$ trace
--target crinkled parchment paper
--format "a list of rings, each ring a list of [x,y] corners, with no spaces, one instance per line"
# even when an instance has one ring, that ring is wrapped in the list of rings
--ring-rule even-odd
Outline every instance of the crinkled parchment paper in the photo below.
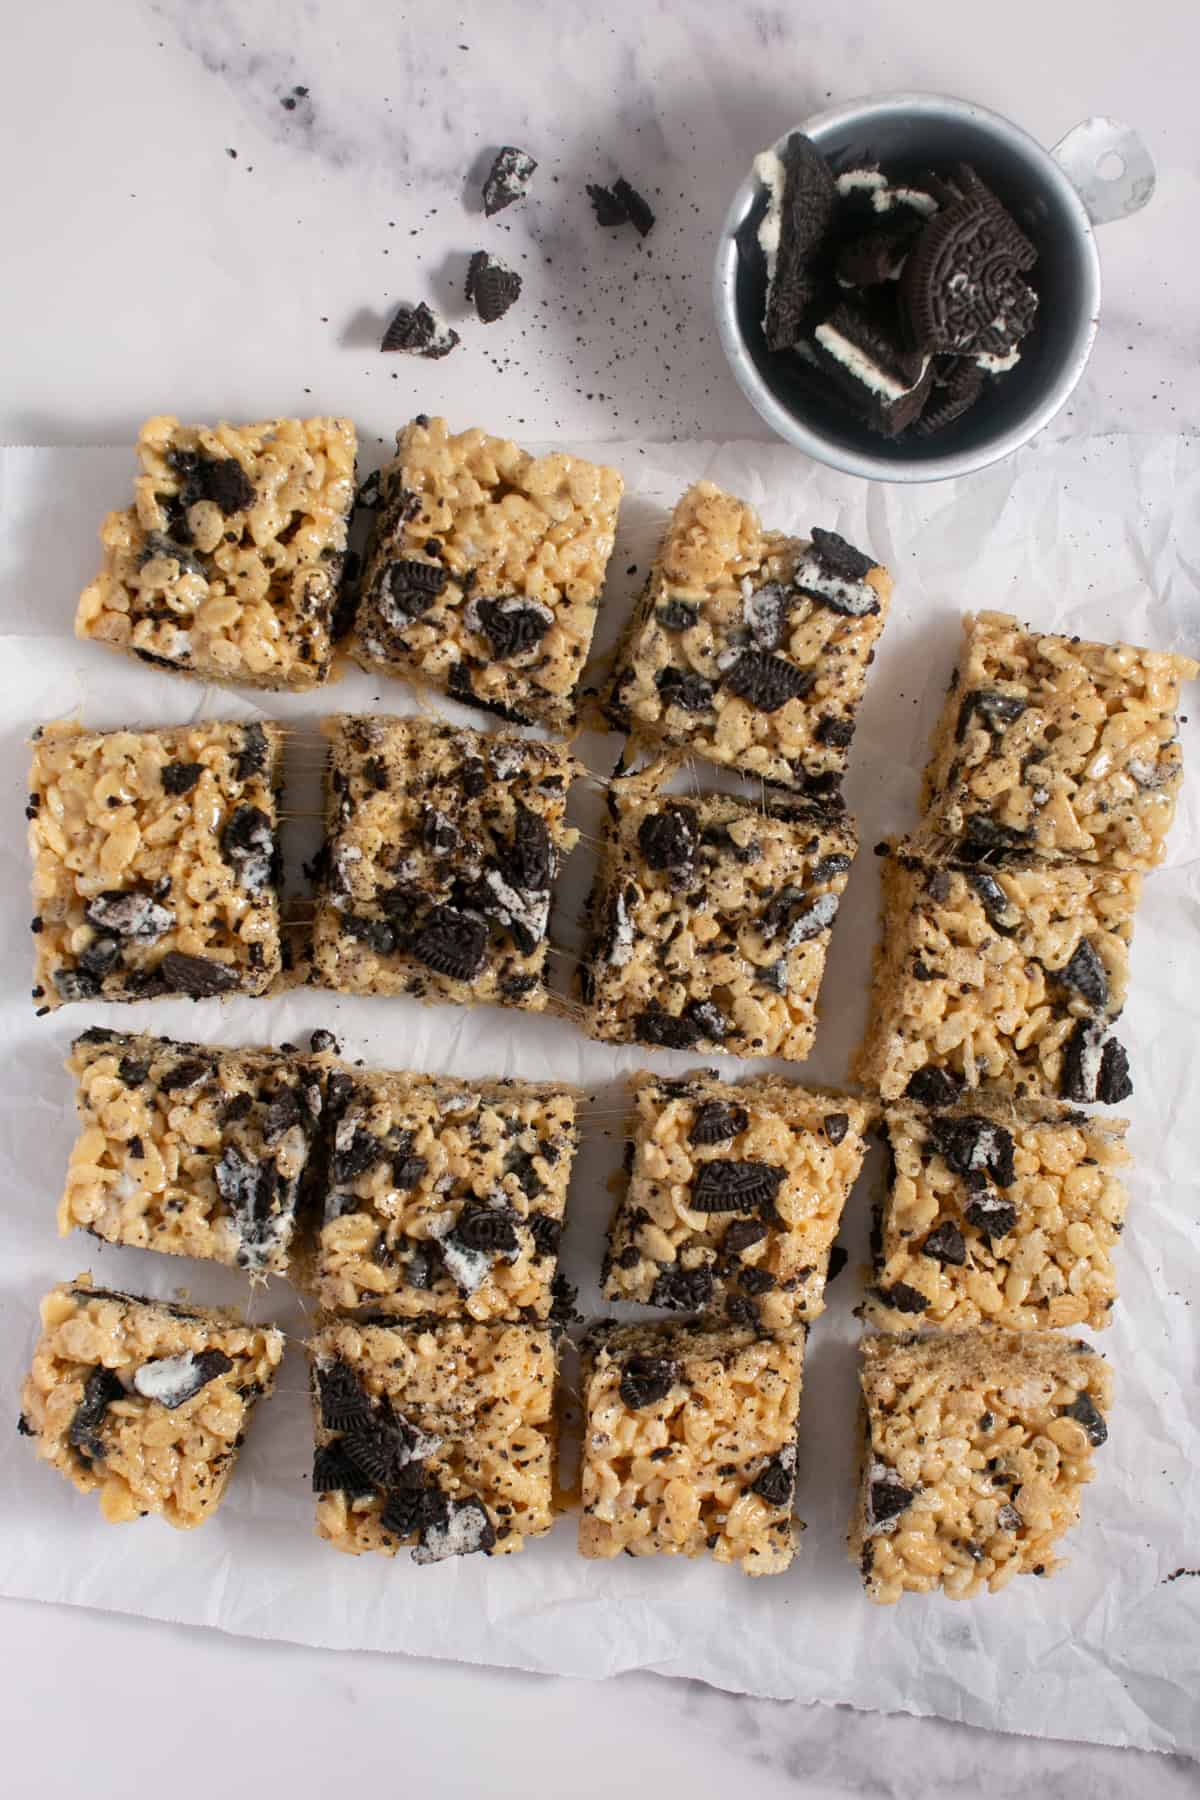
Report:
[[[1200,1445],[1198,1325],[1200,1318],[1200,730],[1187,726],[1188,785],[1167,868],[1149,878],[1134,941],[1132,994],[1122,1030],[1134,1065],[1132,1205],[1118,1260],[1123,1297],[1101,1347],[1117,1367],[1117,1408],[1063,1573],[962,1604],[914,1597],[887,1611],[867,1604],[842,1546],[854,1466],[856,1302],[865,1247],[869,1176],[853,1195],[843,1233],[852,1256],[809,1340],[797,1509],[809,1526],[792,1573],[752,1583],[734,1570],[662,1559],[585,1563],[574,1555],[572,1518],[518,1556],[425,1567],[339,1557],[312,1535],[302,1307],[278,1281],[249,1304],[294,1335],[277,1397],[257,1415],[223,1511],[201,1531],[179,1535],[155,1519],[113,1529],[6,1427],[0,1437],[0,1593],[109,1609],[316,1645],[398,1651],[593,1677],[636,1668],[699,1678],[732,1690],[926,1714],[1027,1733],[1200,1753]],[[565,1021],[305,992],[284,1000],[68,1009],[38,1021],[29,1000],[28,878],[22,812],[30,728],[76,709],[97,726],[254,714],[248,696],[205,690],[72,639],[74,596],[95,568],[98,519],[130,492],[129,450],[0,451],[0,684],[4,813],[0,1010],[0,1163],[6,1224],[0,1244],[0,1390],[11,1422],[44,1288],[89,1266],[103,1282],[164,1295],[185,1285],[199,1299],[247,1298],[234,1273],[55,1234],[55,1205],[75,1125],[62,1060],[70,1037],[94,1021],[228,1043],[301,1040],[317,1025],[332,1026],[354,1058],[465,1075],[568,1076],[597,1097],[571,1193],[565,1264],[592,1313],[611,1174],[620,1160],[620,1077],[640,1065],[683,1070],[694,1058],[595,1045]],[[601,647],[610,643],[670,505],[687,481],[706,474],[759,504],[771,525],[802,530],[821,522],[870,547],[897,575],[897,598],[863,708],[848,790],[864,844],[834,933],[816,1053],[798,1076],[838,1081],[861,1027],[875,923],[878,837],[913,823],[918,773],[966,608],[1005,607],[1046,628],[1200,651],[1200,439],[1102,439],[1042,449],[966,481],[920,488],[870,486],[818,470],[783,448],[755,443],[605,447],[629,483]],[[410,690],[353,673],[322,696],[266,698],[275,715],[310,724],[323,709],[411,710]],[[559,933],[568,944],[591,867],[586,844],[573,858]],[[617,740],[590,736],[580,746],[597,773],[612,765]]]

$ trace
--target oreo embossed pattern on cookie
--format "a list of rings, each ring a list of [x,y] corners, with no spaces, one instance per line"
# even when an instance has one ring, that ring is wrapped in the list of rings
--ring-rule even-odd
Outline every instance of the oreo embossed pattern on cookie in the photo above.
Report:
[[[1037,322],[1038,294],[1028,279],[1037,251],[995,194],[969,165],[905,175],[868,161],[835,169],[804,134],[794,133],[781,150],[768,150],[755,159],[754,171],[766,194],[755,242],[765,260],[767,294],[762,328],[769,352],[801,362],[817,391],[847,407],[871,429],[887,437],[939,432],[977,404],[1021,359],[1023,342]]]

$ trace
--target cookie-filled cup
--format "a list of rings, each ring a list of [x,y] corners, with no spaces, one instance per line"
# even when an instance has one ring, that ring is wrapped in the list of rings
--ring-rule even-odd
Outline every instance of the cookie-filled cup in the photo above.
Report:
[[[1037,434],[1061,408],[1083,373],[1096,335],[1102,282],[1093,225],[1138,209],[1153,192],[1153,169],[1136,135],[1104,119],[1081,125],[1051,153],[1008,119],[961,100],[931,95],[904,94],[847,103],[803,121],[762,156],[737,191],[720,235],[714,281],[715,310],[722,346],[744,394],[778,435],[819,461],[869,479],[914,482],[964,475],[1000,460]],[[798,133],[810,141],[840,185],[839,206],[860,171],[878,170],[886,184],[876,210],[893,194],[922,196],[967,166],[998,202],[1021,240],[1037,254],[1012,274],[1017,287],[1033,290],[1032,317],[1014,355],[969,357],[984,379],[973,404],[934,431],[926,429],[948,394],[937,388],[927,400],[925,415],[891,437],[866,415],[912,381],[942,376],[950,359],[928,355],[903,322],[884,355],[845,339],[839,307],[862,299],[831,266],[826,272],[827,299],[805,304],[807,341],[779,344],[780,333],[764,327],[779,254],[768,210],[780,208],[788,147]],[[866,299],[871,318],[906,292],[901,254],[893,271]],[[864,404],[849,404],[844,390],[859,376]],[[891,227],[897,213],[881,213],[872,223]],[[957,202],[942,188],[941,215]],[[843,366],[835,368],[825,346],[832,346]],[[960,283],[985,272],[967,269]]]

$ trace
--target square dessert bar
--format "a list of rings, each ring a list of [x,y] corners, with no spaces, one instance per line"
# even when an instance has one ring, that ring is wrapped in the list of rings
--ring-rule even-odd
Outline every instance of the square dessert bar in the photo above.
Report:
[[[342,716],[325,722],[330,743],[324,880],[318,897],[314,937],[314,975],[318,983],[343,992],[411,995],[465,1004],[486,1000],[540,1011],[546,1006],[545,963],[552,892],[562,859],[578,836],[564,822],[568,786],[580,768],[566,747],[405,718]]]
[[[312,1153],[322,1108],[320,1068],[264,1050],[224,1050],[95,1028],[76,1040],[68,1068],[76,1076],[80,1134],[73,1150],[59,1210],[60,1233],[83,1227],[104,1241],[206,1259],[258,1273],[288,1272],[300,1185]]]
[[[76,1000],[128,1000],[175,995],[263,994],[281,972],[276,793],[282,731],[271,724],[202,723],[165,730],[92,732],[62,722],[36,732],[27,813],[33,876],[36,1002],[46,1010]]]
[[[723,1050],[745,1057],[775,1055],[799,1061],[809,1054],[815,1034],[818,995],[829,937],[857,843],[853,824],[807,804],[764,797],[757,805],[732,794],[713,793],[696,799],[664,795],[643,775],[611,784],[610,818],[591,904],[593,939],[580,981],[593,1033],[601,1039],[687,1050]]]
[[[349,520],[355,493],[356,432],[350,421],[336,418],[274,419],[241,426],[182,426],[174,417],[155,417],[142,426],[137,449],[139,466],[133,507],[107,516],[101,531],[105,567],[80,597],[75,634],[133,654],[147,663],[214,681],[274,689],[309,689],[325,681],[330,669]]]
[[[634,1104],[626,1149],[627,1185],[610,1224],[603,1296],[689,1311],[722,1310],[736,1323],[776,1330],[820,1315],[830,1253],[845,1203],[864,1158],[869,1111],[861,1100],[766,1079],[727,1085],[701,1072],[678,1080],[640,1074],[633,1079]]]
[[[336,1071],[327,1080],[326,1123],[328,1150],[314,1278],[319,1303],[328,1312],[345,1312],[368,1305],[374,1315],[408,1318],[434,1315],[544,1322],[550,1316],[568,1182],[578,1140],[575,1090],[510,1080],[475,1083],[423,1075]]]
[[[469,1553],[502,1554],[523,1550],[526,1538],[546,1533],[553,1522],[553,1474],[557,1449],[554,1397],[556,1354],[554,1334],[528,1325],[438,1321],[402,1328],[384,1323],[330,1323],[310,1344],[316,1445],[313,1469],[318,1534],[338,1549],[356,1555],[370,1550],[392,1555],[410,1545],[414,1563],[426,1564]]]
[[[807,542],[762,529],[755,509],[705,481],[693,486],[678,503],[618,658],[607,707],[612,723],[649,739],[689,750],[713,762],[820,798],[836,792],[844,774],[867,670],[887,616],[892,584],[887,572],[836,534],[815,528]]]
[[[794,1557],[798,1534],[792,1515],[796,1475],[797,1429],[804,1341],[802,1328],[771,1336],[746,1327],[683,1323],[617,1325],[605,1321],[591,1330],[583,1347],[584,1432],[579,1550],[587,1558],[658,1554],[698,1556],[706,1551],[754,1576],[785,1571]]]
[[[1115,1104],[1132,1092],[1125,1049],[1107,1033],[1125,1003],[1130,942],[1141,877],[1135,872],[1016,858],[985,863],[936,861],[908,845],[892,845],[884,866],[881,941],[876,950],[871,1020],[854,1065],[855,1078],[890,1101],[905,1096],[935,1107],[989,1082],[1008,1086],[1020,1097]]]
[[[22,1393],[19,1432],[33,1439],[36,1452],[85,1494],[98,1490],[102,1514],[111,1523],[156,1513],[178,1529],[202,1525],[220,1504],[256,1402],[272,1392],[285,1344],[279,1329],[244,1324],[236,1311],[203,1309],[98,1289],[86,1274],[53,1289],[41,1303],[42,1331]]]
[[[452,436],[445,421],[421,416],[397,435],[397,457],[382,470],[379,505],[365,564],[356,630],[356,654],[366,668],[402,677],[518,723],[538,722],[561,731],[574,723],[578,685],[589,652],[624,485],[618,472],[559,452],[535,458],[511,442],[474,429]]]
[[[965,615],[962,650],[924,776],[923,804],[932,830],[988,848],[1001,846],[1126,868],[1148,870],[1162,861],[1183,772],[1176,717],[1182,683],[1200,674],[1200,664],[1185,656],[1037,633],[1002,612]]]
[[[861,1345],[864,1442],[859,1496],[848,1539],[851,1558],[859,1564],[866,1592],[873,1601],[892,1604],[904,1591],[926,1593],[941,1587],[950,1599],[999,1590],[1016,1574],[1050,1575],[1061,1565],[1054,1546],[1078,1520],[1082,1486],[1093,1478],[1092,1451],[1105,1443],[1112,1390],[1111,1369],[1085,1343],[1048,1334],[984,1330],[939,1337],[866,1338]]]
[[[936,1113],[908,1101],[887,1108],[885,1119],[893,1169],[874,1237],[875,1281],[863,1316],[884,1329],[910,1332],[917,1324],[958,1331],[982,1324],[1021,1329],[1108,1325],[1117,1290],[1111,1254],[1122,1230],[1127,1198],[1120,1171],[1131,1160],[1124,1144],[1126,1121],[1016,1104],[1002,1095],[986,1094]]]

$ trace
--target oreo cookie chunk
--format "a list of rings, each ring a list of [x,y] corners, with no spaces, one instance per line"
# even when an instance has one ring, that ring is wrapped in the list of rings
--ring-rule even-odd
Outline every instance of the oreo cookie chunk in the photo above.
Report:
[[[465,298],[474,305],[481,323],[493,323],[503,317],[519,297],[522,285],[520,276],[498,258],[485,251],[480,251],[473,254],[470,260],[465,286]]]
[[[797,133],[790,136],[781,154],[768,150],[755,159],[754,172],[766,190],[766,209],[758,228],[758,242],[766,259],[768,288],[763,328],[769,350],[795,349],[808,330],[811,309],[818,291],[817,261],[831,218],[835,195],[834,181],[825,159],[807,137]]]
[[[653,228],[657,218],[648,203],[624,178],[618,178],[610,189],[597,184],[588,184],[586,190],[597,221],[601,226],[611,229],[630,222],[641,237],[646,237]]]
[[[901,283],[901,297],[913,342],[927,353],[941,352],[984,358],[980,366],[993,372],[1011,366],[1019,354],[1018,345],[1034,323],[1038,299],[1024,277],[1037,260],[1037,251],[1001,203],[970,168],[962,164],[944,184],[945,202],[923,231],[906,262]]]
[[[816,326],[808,350],[813,365],[825,376],[833,390],[870,428],[888,437],[895,437],[920,417],[933,381],[929,355],[905,347],[897,321],[891,311],[845,300]]]
[[[482,194],[485,214],[490,217],[525,197],[529,183],[538,165],[535,159],[524,150],[511,146],[504,146],[497,153],[483,187]]]
[[[461,341],[459,334],[425,303],[421,302],[415,307],[404,305],[397,310],[382,336],[380,349],[385,352],[398,352],[420,356],[429,359],[439,359],[449,354]]]

